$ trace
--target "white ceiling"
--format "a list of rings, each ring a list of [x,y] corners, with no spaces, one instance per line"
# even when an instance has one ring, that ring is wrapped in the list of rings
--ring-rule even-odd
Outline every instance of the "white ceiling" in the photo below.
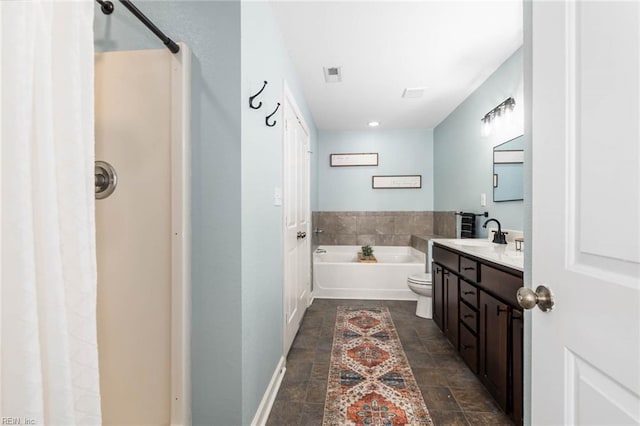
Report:
[[[522,45],[522,0],[484,1],[436,1],[336,1],[271,1],[288,51],[296,68],[306,100],[319,130],[368,130],[368,121],[380,121],[380,129],[426,129],[435,127]],[[323,71],[324,67],[342,67],[342,83],[325,83]],[[426,87],[423,98],[407,99],[400,97],[406,87]]]

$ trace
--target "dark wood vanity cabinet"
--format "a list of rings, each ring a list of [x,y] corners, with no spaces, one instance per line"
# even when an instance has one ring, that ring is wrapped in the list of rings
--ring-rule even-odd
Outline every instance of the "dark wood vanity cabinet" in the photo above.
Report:
[[[458,307],[459,299],[459,277],[447,269],[443,269],[443,290],[445,298],[444,333],[456,349],[458,348],[459,324],[459,311]]]
[[[459,285],[459,279],[452,271],[437,264],[432,263],[432,299],[433,303],[432,318],[437,325],[445,334],[456,348],[458,347],[458,325],[459,317],[458,313]]]
[[[511,370],[512,374],[510,386],[512,399],[511,404],[512,409],[511,416],[514,421],[518,424],[523,424],[523,358],[524,316],[522,310],[516,309],[512,309],[510,314],[511,324],[511,354],[512,366]]]
[[[508,356],[509,331],[508,316],[509,307],[484,291],[480,291],[480,323],[479,344],[480,352],[479,356],[480,362],[479,373],[480,379],[499,404],[503,410],[507,410],[508,367],[509,363]]]
[[[522,424],[523,378],[523,315],[515,299],[516,290],[522,286],[522,273],[436,244],[433,249],[433,319],[448,338],[470,369],[475,373],[503,410],[518,424]]]
[[[462,279],[459,286],[460,290],[459,316],[460,324],[460,344],[459,348],[460,354],[463,359],[472,371],[477,375],[479,371],[479,352],[478,329],[479,319],[478,310],[479,292],[477,288]]]
[[[444,314],[444,305],[443,278],[443,268],[435,263],[432,263],[432,300],[433,304],[432,313],[432,319],[441,330],[444,330],[443,316]]]

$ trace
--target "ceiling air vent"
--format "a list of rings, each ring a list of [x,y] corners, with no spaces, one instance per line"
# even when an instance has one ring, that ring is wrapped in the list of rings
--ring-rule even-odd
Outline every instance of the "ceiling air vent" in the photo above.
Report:
[[[324,71],[325,81],[328,83],[332,83],[341,82],[342,78],[341,77],[341,67],[323,67]]]
[[[404,98],[420,98],[422,97],[424,93],[425,87],[418,87],[416,88],[405,88],[403,93],[402,96]]]

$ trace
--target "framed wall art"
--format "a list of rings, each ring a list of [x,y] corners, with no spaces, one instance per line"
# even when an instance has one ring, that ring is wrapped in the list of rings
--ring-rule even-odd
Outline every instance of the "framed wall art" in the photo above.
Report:
[[[330,166],[333,167],[364,166],[378,166],[378,153],[337,153],[335,154],[330,154]]]
[[[418,189],[422,187],[422,175],[387,175],[385,176],[372,176],[372,189]]]

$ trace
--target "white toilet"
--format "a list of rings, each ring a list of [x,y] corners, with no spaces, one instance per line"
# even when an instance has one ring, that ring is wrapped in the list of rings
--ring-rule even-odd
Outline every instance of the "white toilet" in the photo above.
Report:
[[[432,317],[432,282],[430,273],[418,273],[408,277],[407,282],[408,286],[417,296],[417,302],[416,315],[419,317],[431,319]]]

